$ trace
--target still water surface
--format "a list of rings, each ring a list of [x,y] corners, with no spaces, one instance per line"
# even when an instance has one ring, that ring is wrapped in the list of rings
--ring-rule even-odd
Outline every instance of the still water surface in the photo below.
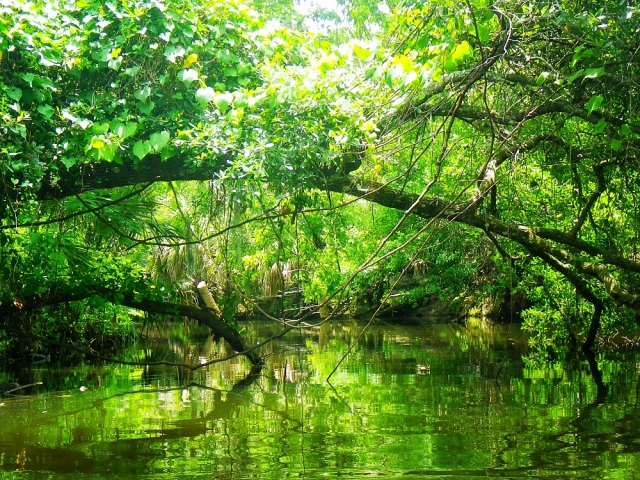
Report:
[[[640,410],[638,404],[638,362],[633,354],[596,358],[598,371],[583,358],[564,363],[531,363],[527,358],[525,339],[516,328],[475,325],[375,326],[368,330],[328,384],[326,378],[362,327],[350,322],[326,325],[317,330],[292,334],[271,345],[267,365],[253,383],[242,382],[249,368],[242,358],[193,372],[175,367],[101,366],[83,365],[72,369],[42,368],[0,376],[0,381],[43,382],[30,396],[0,398],[0,478],[117,478],[254,479],[309,478],[387,478],[408,480],[443,478],[636,478],[640,461]],[[166,338],[159,336],[135,347],[132,357],[193,363],[212,356],[221,347],[205,337],[189,337],[183,329]],[[256,322],[245,327],[250,334],[262,339],[273,326]]]

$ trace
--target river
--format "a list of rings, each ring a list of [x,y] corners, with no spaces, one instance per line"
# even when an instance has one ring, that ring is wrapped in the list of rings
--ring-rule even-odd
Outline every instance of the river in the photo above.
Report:
[[[568,361],[541,360],[528,352],[526,339],[516,326],[493,326],[477,321],[466,325],[372,326],[358,339],[363,324],[342,320],[309,331],[296,331],[268,346],[266,366],[253,381],[245,381],[249,366],[242,357],[194,371],[172,366],[99,365],[87,363],[72,368],[37,365],[20,372],[2,372],[0,381],[43,382],[24,395],[0,397],[0,478],[66,479],[137,478],[170,479],[388,478],[408,480],[447,478],[634,478],[640,464],[639,364],[634,352],[597,356],[591,364],[577,354]],[[196,329],[181,326],[168,335],[153,333],[127,353],[128,358],[195,364],[227,350]],[[245,334],[256,340],[277,329],[268,322],[245,323]],[[326,379],[353,341],[356,345],[327,383]]]

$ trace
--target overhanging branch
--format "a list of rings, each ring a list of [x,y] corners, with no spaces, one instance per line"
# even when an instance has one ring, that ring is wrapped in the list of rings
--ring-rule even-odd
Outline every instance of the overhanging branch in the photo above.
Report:
[[[262,359],[253,349],[247,346],[238,332],[210,311],[193,306],[181,305],[160,301],[137,299],[132,295],[125,294],[120,301],[122,305],[152,313],[189,317],[208,327],[215,336],[225,339],[230,346],[237,352],[245,356],[255,365],[261,364]],[[82,291],[74,293],[52,292],[28,298],[17,298],[11,303],[0,303],[0,317],[18,316],[27,312],[58,304],[86,299],[95,294],[107,296],[111,293],[96,285],[94,288],[86,288]]]
[[[602,286],[605,293],[618,303],[635,307],[640,305],[640,296],[626,293],[618,285],[610,271],[602,264],[597,268],[593,262],[579,259],[576,255],[561,247],[571,247],[583,253],[601,258],[604,264],[612,265],[628,271],[640,272],[640,264],[620,256],[610,254],[589,243],[558,230],[528,227],[514,222],[505,222],[487,213],[480,214],[464,205],[447,203],[444,199],[425,198],[412,209],[412,213],[425,218],[439,217],[474,227],[508,239],[517,243],[561,273],[575,286],[586,299],[595,304],[599,301],[593,294],[586,281],[577,275],[584,275],[596,279]],[[361,187],[354,178],[343,178],[326,185],[329,190],[356,196],[387,207],[406,211],[414,205],[418,195],[398,191],[390,187],[372,184],[368,187]]]

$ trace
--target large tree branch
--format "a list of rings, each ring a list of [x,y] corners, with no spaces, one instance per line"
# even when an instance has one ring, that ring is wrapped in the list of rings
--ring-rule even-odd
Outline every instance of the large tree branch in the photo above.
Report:
[[[621,127],[626,121],[615,116],[593,112],[589,113],[583,104],[578,105],[560,101],[549,101],[528,107],[516,112],[502,113],[493,112],[489,115],[484,106],[462,105],[453,114],[453,104],[444,97],[436,98],[448,91],[455,94],[455,89],[471,85],[481,79],[494,84],[506,84],[531,89],[531,94],[537,94],[540,87],[536,78],[529,77],[517,74],[504,74],[489,72],[487,66],[480,65],[475,68],[468,70],[457,71],[443,77],[441,81],[431,83],[408,99],[404,105],[382,125],[382,130],[387,131],[423,117],[444,116],[452,116],[469,121],[478,120],[490,120],[497,124],[511,126],[539,116],[561,113],[567,114],[572,117],[577,117],[589,123],[596,124],[602,119],[606,120],[609,124]],[[628,125],[636,133],[640,133],[640,125]],[[527,95],[525,89],[519,96]]]
[[[263,360],[253,349],[245,345],[244,341],[238,332],[211,311],[193,306],[182,305],[159,301],[137,299],[132,295],[125,294],[120,301],[122,305],[152,313],[189,317],[208,327],[215,336],[225,339],[235,351],[245,356],[255,365],[260,364]],[[9,317],[21,315],[25,312],[31,311],[58,304],[86,299],[95,294],[109,297],[112,292],[108,292],[99,286],[92,288],[86,288],[81,291],[73,293],[61,292],[52,292],[27,298],[17,298],[11,303],[0,303],[0,317]]]
[[[261,357],[253,350],[245,345],[244,341],[237,331],[208,310],[202,309],[198,307],[185,305],[180,305],[164,302],[148,300],[137,300],[125,297],[121,303],[126,306],[153,313],[176,315],[188,317],[198,321],[199,323],[208,327],[214,335],[224,338],[235,351],[243,354],[255,365],[261,363]]]
[[[48,200],[59,199],[93,190],[114,188],[139,184],[180,180],[212,180],[216,173],[227,167],[232,155],[222,154],[205,162],[194,162],[189,155],[178,155],[163,161],[159,154],[149,155],[139,162],[124,160],[123,164],[103,162],[75,166],[68,170],[61,171],[44,178],[39,190],[38,196],[40,200]],[[53,181],[54,176],[60,177],[58,181]]]
[[[556,229],[530,227],[514,222],[510,223],[499,220],[496,216],[484,214],[479,215],[466,204],[451,204],[441,198],[424,198],[411,213],[427,218],[440,217],[482,229],[489,229],[492,233],[524,243],[547,240],[575,249],[593,256],[600,257],[604,263],[618,267],[624,270],[640,273],[640,263],[621,256],[609,253],[586,241]],[[361,197],[366,200],[391,208],[405,210],[411,207],[417,198],[415,194],[401,192],[391,187],[369,182],[366,187],[360,185],[358,181],[352,177],[345,177],[340,179],[336,179],[327,185],[328,190]],[[550,244],[544,244],[544,249],[552,249],[554,254],[566,258],[570,252],[561,252]]]
[[[444,102],[433,105],[426,104],[419,108],[414,110],[412,120],[420,117],[449,116],[453,115],[457,118],[469,121],[480,120],[490,120],[497,124],[508,126],[514,126],[531,119],[542,116],[554,114],[566,114],[570,116],[579,118],[595,125],[603,118],[609,123],[620,127],[624,122],[616,118],[595,112],[589,113],[582,107],[563,102],[553,101],[539,104],[514,112],[507,113],[493,112],[489,115],[484,107],[472,105],[463,105],[452,114],[453,104],[449,102]]]
[[[108,163],[97,164],[91,169],[87,166],[72,169],[57,185],[44,184],[40,191],[40,198],[58,198],[71,195],[94,188],[105,188],[158,181],[179,180],[210,180],[220,169],[225,167],[228,159],[225,155],[196,167],[186,167],[185,156],[177,156],[162,163],[158,155],[151,155],[138,164],[127,162],[123,165]],[[478,215],[465,204],[450,204],[439,198],[426,198],[416,204],[411,213],[427,218],[442,217],[482,229],[488,229],[493,233],[516,241],[524,246],[531,245],[532,239],[539,241],[545,239],[583,252],[601,258],[603,262],[625,270],[640,273],[640,263],[607,252],[577,237],[555,229],[526,227],[515,223],[507,224],[492,216]],[[417,195],[401,192],[391,187],[370,183],[366,187],[360,186],[354,178],[348,175],[339,177],[335,177],[323,184],[318,180],[318,187],[324,189],[356,196],[395,209],[406,210],[416,203]],[[551,243],[544,247],[556,256],[566,258],[568,253],[559,251]],[[346,173],[353,170],[358,166],[358,162],[352,161]],[[498,161],[502,161],[507,155],[498,155]],[[542,139],[535,138],[534,144]]]
[[[605,292],[618,303],[635,307],[640,306],[640,296],[626,293],[622,290],[609,270],[603,265],[580,259],[574,254],[558,246],[572,247],[580,252],[598,257],[606,264],[613,265],[628,271],[640,272],[640,264],[631,260],[605,252],[585,241],[558,230],[543,228],[533,228],[513,222],[505,222],[487,213],[479,214],[465,205],[448,203],[441,199],[425,198],[416,205],[417,195],[398,191],[388,186],[374,185],[367,187],[360,187],[355,179],[343,178],[334,180],[329,186],[330,190],[357,196],[384,206],[407,211],[410,207],[413,214],[426,218],[439,217],[481,229],[490,233],[501,236],[517,243],[564,275],[579,291],[588,300],[595,305],[597,301],[586,282],[577,276],[583,274],[596,279],[601,283]]]
[[[374,189],[364,192],[354,183],[341,178],[340,185],[334,185],[343,192],[363,196],[371,201],[393,208],[402,209],[427,218],[440,217],[479,228],[486,232],[497,234],[517,243],[528,250],[533,255],[539,258],[550,267],[563,275],[575,288],[582,297],[593,305],[594,309],[587,334],[582,349],[589,350],[594,344],[605,302],[594,292],[592,285],[581,275],[586,274],[598,279],[608,294],[617,302],[635,306],[640,305],[640,296],[627,294],[620,289],[612,274],[602,265],[597,267],[590,263],[577,261],[572,254],[537,236],[532,229],[515,224],[507,224],[488,214],[477,215],[475,210],[465,209],[459,205],[454,205],[440,200],[426,199],[416,205],[416,195],[396,191],[387,187]]]
[[[79,165],[67,170],[52,172],[49,176],[44,177],[37,194],[38,200],[51,200],[60,199],[94,190],[170,181],[212,181],[219,172],[227,168],[234,156],[230,154],[221,154],[209,157],[205,160],[194,160],[196,154],[182,153],[164,161],[156,154],[146,156],[142,161],[124,160],[123,164],[103,162]],[[337,174],[346,175],[360,167],[362,160],[362,151],[344,152],[341,165],[331,168],[318,169],[318,178],[329,178]]]

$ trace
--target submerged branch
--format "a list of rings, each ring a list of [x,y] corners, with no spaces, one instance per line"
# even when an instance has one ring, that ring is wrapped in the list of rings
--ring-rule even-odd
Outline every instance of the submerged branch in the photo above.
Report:
[[[212,312],[195,306],[182,305],[161,301],[138,299],[126,292],[119,303],[122,305],[152,313],[189,317],[208,327],[215,336],[224,338],[234,351],[248,358],[251,363],[255,365],[262,363],[262,358],[256,352],[254,347],[248,347],[239,333],[232,327],[224,322]],[[59,292],[51,292],[27,298],[15,298],[12,303],[0,304],[0,317],[6,316],[10,317],[19,316],[27,312],[58,304],[86,299],[96,294],[108,298],[113,297],[113,292],[108,292],[98,286],[94,286],[72,294]]]
[[[110,363],[117,364],[135,366],[166,366],[183,368],[191,370],[195,370],[233,359],[244,354],[243,352],[239,352],[220,358],[198,364],[190,364],[177,362],[163,361],[145,361],[125,360],[118,358],[98,354],[90,350],[81,348],[71,343],[63,342],[45,337],[34,335],[29,335],[26,337],[32,339],[62,348],[67,348],[83,355]]]
[[[204,310],[198,307],[185,305],[178,305],[165,302],[149,300],[137,300],[125,297],[121,303],[126,306],[153,313],[184,316],[191,318],[208,327],[214,335],[224,338],[235,351],[244,355],[254,364],[261,363],[262,359],[252,348],[248,348],[239,333],[232,327],[223,322],[208,310]]]

